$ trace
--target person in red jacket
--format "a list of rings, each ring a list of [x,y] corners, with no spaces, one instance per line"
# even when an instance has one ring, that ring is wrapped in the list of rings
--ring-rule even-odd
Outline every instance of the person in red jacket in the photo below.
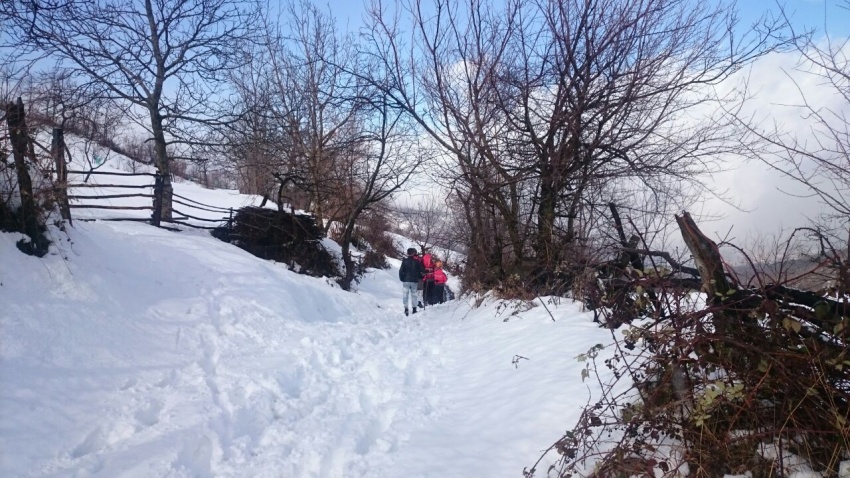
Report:
[[[432,273],[433,282],[430,288],[430,293],[429,304],[438,304],[444,302],[445,289],[445,285],[447,281],[447,277],[443,269],[443,262],[437,259],[434,263],[434,269]]]
[[[422,262],[425,269],[425,273],[422,282],[422,298],[425,305],[430,305],[431,303],[430,298],[433,292],[434,279],[433,270],[434,272],[433,256],[429,253],[424,253],[422,257]]]

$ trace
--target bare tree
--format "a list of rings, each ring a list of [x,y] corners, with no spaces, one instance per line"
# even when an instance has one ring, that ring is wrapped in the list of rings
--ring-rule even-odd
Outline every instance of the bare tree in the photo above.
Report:
[[[7,228],[12,227],[13,211],[20,207],[20,195],[18,185],[18,177],[12,149],[11,138],[7,124],[8,119],[7,115],[8,111],[6,105],[11,104],[21,93],[21,84],[22,78],[10,63],[0,63],[0,105],[3,105],[0,109],[0,227]]]
[[[55,59],[75,77],[97,86],[103,96],[123,105],[126,112],[148,130],[153,145],[155,164],[164,181],[164,195],[161,212],[163,219],[171,219],[171,163],[168,146],[192,144],[198,128],[228,121],[229,114],[217,113],[213,106],[221,90],[223,75],[243,62],[237,48],[249,41],[255,19],[253,3],[233,0],[10,0],[1,4],[0,16],[10,26],[5,45],[20,48]]]
[[[337,194],[341,187],[340,174],[352,151],[357,150],[362,132],[357,123],[358,115],[365,106],[363,89],[345,69],[351,65],[354,52],[351,39],[340,35],[332,14],[319,8],[305,0],[294,0],[283,5],[279,18],[265,18],[262,42],[250,51],[250,61],[231,78],[239,97],[248,109],[231,140],[237,150],[235,155],[241,177],[259,194],[270,194],[276,185],[278,204],[311,211],[325,230],[331,227],[337,209],[341,207]]]
[[[337,192],[343,196],[345,206],[336,214],[336,219],[342,223],[341,240],[342,257],[345,268],[345,273],[340,283],[343,289],[349,290],[355,277],[356,267],[351,254],[351,246],[357,222],[367,210],[383,202],[400,189],[409,179],[421,162],[414,146],[415,141],[400,112],[389,107],[386,96],[379,94],[367,100],[367,109],[360,116],[364,130],[361,136],[363,140],[344,169],[340,183],[344,188]]]
[[[250,50],[249,60],[231,74],[229,80],[235,93],[232,99],[245,113],[224,132],[225,137],[221,142],[224,146],[223,154],[237,178],[237,188],[244,193],[261,195],[265,198],[271,197],[274,192],[278,174],[286,170],[286,157],[287,145],[283,143],[284,134],[272,103],[274,92],[271,81],[272,71],[270,56],[275,50],[267,45],[272,38],[267,34],[265,40]],[[285,185],[281,184],[276,199],[279,209],[287,203],[294,205],[295,201],[291,198],[282,197]]]
[[[105,165],[111,151],[142,161],[143,159],[135,156],[117,141],[126,118],[122,109],[100,94],[98,86],[91,83],[79,83],[74,80],[72,71],[55,69],[37,75],[27,93],[33,111],[29,115],[37,125],[61,129],[66,132],[74,134],[83,140],[82,154],[91,171]]]
[[[448,226],[448,207],[437,197],[433,195],[414,206],[400,210],[400,215],[403,219],[403,225],[399,228],[400,232],[414,241],[422,252],[436,245],[445,246],[444,241],[447,237],[446,230]]]
[[[345,272],[339,283],[347,290],[352,286],[357,267],[350,251],[358,221],[366,212],[379,205],[403,186],[419,162],[414,150],[415,138],[409,136],[409,121],[390,106],[384,93],[369,87],[348,71],[356,64],[352,38],[341,35],[331,14],[304,0],[284,4],[283,14],[276,20],[266,18],[262,43],[250,52],[250,60],[231,79],[240,101],[248,106],[246,113],[234,125],[230,138],[237,167],[246,187],[256,193],[270,195],[275,186],[278,205],[309,210],[327,233],[333,226],[340,239]]]
[[[355,125],[358,113],[365,104],[360,98],[362,87],[344,70],[352,64],[354,51],[351,47],[351,41],[338,32],[333,16],[304,0],[287,4],[285,20],[290,33],[276,32],[270,45],[270,77],[272,113],[284,137],[286,161],[284,178],[291,178],[294,184],[306,192],[308,203],[305,208],[311,211],[327,232],[334,218],[332,202],[340,185],[337,180],[343,158],[360,140],[360,131]]]
[[[373,4],[364,54],[381,67],[380,77],[371,77],[361,68],[361,76],[386,92],[396,106],[410,115],[447,155],[443,176],[462,200],[475,238],[487,238],[486,250],[474,253],[482,244],[470,244],[470,262],[477,261],[492,285],[510,274],[531,275],[542,285],[579,251],[587,225],[597,222],[611,201],[632,203],[620,190],[635,190],[665,203],[690,188],[702,189],[698,174],[717,168],[715,156],[740,147],[730,140],[734,126],[716,116],[694,119],[696,109],[716,100],[710,88],[771,48],[776,23],[756,25],[751,36],[733,36],[736,20],[732,7],[681,0],[509,0],[502,8],[482,0],[410,0],[393,13],[378,2]],[[411,37],[401,29],[405,20],[414,28]]]

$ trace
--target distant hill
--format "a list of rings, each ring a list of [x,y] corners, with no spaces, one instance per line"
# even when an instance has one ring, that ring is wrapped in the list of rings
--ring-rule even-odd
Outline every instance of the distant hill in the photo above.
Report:
[[[828,288],[835,279],[835,271],[827,266],[809,258],[797,258],[781,262],[764,263],[766,262],[754,263],[755,271],[751,265],[743,264],[732,266],[732,270],[742,284],[758,286],[755,276],[756,271],[760,275],[764,283],[782,283],[800,289],[812,291],[820,291]]]

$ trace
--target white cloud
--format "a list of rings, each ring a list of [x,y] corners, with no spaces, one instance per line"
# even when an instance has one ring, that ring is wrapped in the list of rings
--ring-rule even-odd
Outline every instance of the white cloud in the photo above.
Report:
[[[708,200],[705,212],[717,215],[719,219],[707,225],[706,232],[723,235],[731,229],[736,242],[745,243],[750,238],[760,235],[777,233],[782,228],[788,229],[806,224],[826,209],[805,187],[775,171],[754,157],[746,158],[725,158],[732,170],[714,176],[710,181],[718,190],[728,190],[728,195],[743,211],[715,199]],[[819,77],[801,70],[798,52],[772,53],[757,61],[751,68],[738,74],[720,88],[730,88],[746,80],[752,96],[742,111],[745,117],[751,117],[764,128],[777,128],[804,140],[811,140],[810,128],[812,124],[801,107],[803,98],[815,108],[824,107],[850,112],[850,105]]]

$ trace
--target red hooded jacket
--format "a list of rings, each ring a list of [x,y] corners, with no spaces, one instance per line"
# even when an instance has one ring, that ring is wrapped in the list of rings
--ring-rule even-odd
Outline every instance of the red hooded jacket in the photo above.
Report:
[[[447,281],[447,277],[445,273],[442,268],[437,268],[439,269],[434,270],[433,275],[435,284],[445,284]]]
[[[423,278],[426,282],[434,281],[434,265],[432,261],[432,254],[426,254],[422,256],[422,261],[425,268],[425,274]]]

